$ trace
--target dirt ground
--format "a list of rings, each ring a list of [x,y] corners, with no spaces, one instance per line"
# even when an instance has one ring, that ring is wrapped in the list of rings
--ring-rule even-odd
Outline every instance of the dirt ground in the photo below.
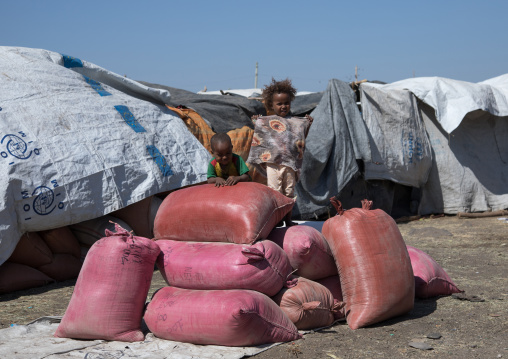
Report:
[[[427,252],[445,269],[454,281],[465,293],[466,299],[459,299],[449,296],[416,301],[413,311],[405,315],[372,326],[352,331],[344,321],[320,331],[306,334],[302,340],[282,344],[257,355],[256,359],[289,358],[342,358],[508,358],[508,221],[492,217],[488,218],[466,219],[453,216],[430,218],[398,224],[406,243]],[[26,324],[40,317],[51,315],[56,316],[63,315],[71,296],[76,281],[66,281],[39,288],[0,295],[0,329],[15,324]],[[160,273],[155,271],[149,298],[155,290],[165,285]],[[425,343],[432,348],[425,350],[412,347],[409,342]],[[435,334],[439,339],[427,338]]]

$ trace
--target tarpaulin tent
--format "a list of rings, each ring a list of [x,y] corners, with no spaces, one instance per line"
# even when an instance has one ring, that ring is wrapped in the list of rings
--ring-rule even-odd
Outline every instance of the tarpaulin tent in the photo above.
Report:
[[[405,112],[408,121],[413,122],[412,127],[416,129],[424,125],[426,136],[416,131],[412,138],[412,145],[410,149],[404,140],[396,143],[401,131],[388,131],[382,136],[376,136],[386,142],[393,136],[395,140],[392,144],[391,154],[384,153],[379,161],[390,164],[399,155],[406,153],[411,149],[413,162],[417,161],[421,168],[413,177],[415,182],[411,183],[396,171],[387,171],[384,175],[392,181],[421,188],[421,196],[418,211],[422,215],[436,213],[478,212],[508,208],[508,165],[508,75],[503,75],[477,84],[436,77],[409,79],[385,85],[362,84],[362,109],[376,109],[380,111],[364,111],[363,115],[367,123],[374,122],[377,114],[384,111],[384,119],[404,117]],[[365,174],[366,178],[372,178],[379,174],[372,171],[373,165],[367,165]],[[405,110],[401,106],[400,95],[406,98],[413,104]],[[431,157],[427,152],[427,143],[431,143],[432,153]],[[429,158],[433,159],[427,176],[427,163]],[[409,99],[413,96],[419,100],[415,109],[415,101]]]
[[[187,129],[185,125],[177,115],[161,104],[168,103],[171,95],[168,91],[148,87],[82,60],[46,50],[12,47],[0,47],[0,151],[4,176],[0,181],[0,265],[10,256],[23,232],[38,231],[72,224],[104,215],[155,194],[206,180],[206,169],[210,154]]]

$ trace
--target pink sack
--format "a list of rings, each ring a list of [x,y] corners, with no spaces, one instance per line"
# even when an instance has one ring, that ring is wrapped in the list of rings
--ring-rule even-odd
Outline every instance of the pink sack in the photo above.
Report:
[[[343,302],[343,297],[341,288],[340,283],[340,278],[337,274],[333,276],[327,277],[322,279],[314,280],[318,283],[326,287],[331,293],[334,299],[334,302],[337,303]],[[339,320],[345,318],[345,310],[346,309],[342,308],[334,313],[334,319]]]
[[[144,319],[151,332],[157,337],[164,339],[204,345],[243,346],[253,346],[268,343],[293,341],[302,337],[295,326],[276,304],[267,296],[259,292],[248,290],[192,290],[173,287],[164,287],[155,293],[145,312]]]
[[[140,329],[144,306],[152,278],[155,261],[160,250],[156,243],[146,238],[134,236],[116,224],[116,234],[106,229],[106,236],[93,244],[86,257],[79,275],[68,307],[56,332],[55,337],[83,339],[99,339],[132,342],[144,340],[144,336]]]
[[[322,232],[328,242],[333,253],[338,267],[346,313],[347,322],[351,329],[363,327],[406,313],[414,307],[414,278],[410,260],[405,243],[395,222],[390,216],[380,209],[370,210],[373,202],[362,200],[362,209],[356,208],[345,211],[337,200],[331,199],[338,213],[324,223]]]
[[[316,229],[310,226],[302,225],[288,227],[276,228],[268,235],[267,239],[273,241],[283,248],[286,253],[293,268],[298,276],[313,280],[323,278],[337,274],[337,267],[328,244],[322,234]]]
[[[341,303],[335,303],[332,294],[327,288],[316,282],[299,276],[297,284],[293,287],[289,289],[283,288],[273,299],[277,304],[295,325],[298,329],[302,330],[318,328],[328,326],[332,324],[334,320],[334,312],[340,309],[344,305]]]
[[[410,257],[414,275],[415,285],[415,296],[418,298],[427,298],[442,295],[449,295],[455,293],[459,293],[464,292],[457,287],[443,268],[428,254],[414,247],[407,245],[407,249]]]
[[[162,250],[157,259],[157,265],[163,277],[169,285],[189,289],[248,289],[255,290],[270,296],[275,295],[285,285],[292,285],[286,283],[291,273],[292,269],[287,256],[281,248],[271,241],[259,241],[252,245],[243,245],[231,243],[195,242],[186,242],[167,240],[160,240],[156,242]]]
[[[160,206],[155,219],[154,228],[154,238],[159,239],[167,239],[184,241],[213,242],[229,242],[243,244],[250,244],[259,239],[264,239],[276,225],[294,206],[295,201],[266,186],[253,182],[242,182],[232,186],[216,187],[212,184],[207,184],[180,189],[169,194]]]

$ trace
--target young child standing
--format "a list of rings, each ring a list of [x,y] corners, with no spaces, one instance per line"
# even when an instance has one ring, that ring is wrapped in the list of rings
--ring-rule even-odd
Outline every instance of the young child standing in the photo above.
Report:
[[[290,198],[294,198],[295,185],[298,180],[302,164],[305,147],[305,140],[313,120],[312,116],[296,117],[291,114],[291,103],[296,95],[296,90],[289,79],[278,81],[272,78],[272,82],[264,88],[262,96],[266,107],[269,113],[273,111],[274,115],[264,116],[252,116],[255,123],[255,128],[249,156],[247,163],[261,166],[266,169],[267,185],[271,188]],[[290,211],[284,219],[286,227],[296,225],[291,219],[292,214]]]
[[[245,182],[250,180],[249,170],[242,158],[238,155],[232,152],[233,148],[231,139],[227,133],[218,133],[213,135],[210,141],[213,157],[208,166],[207,179],[207,183],[214,183],[216,187],[231,186],[239,182]]]

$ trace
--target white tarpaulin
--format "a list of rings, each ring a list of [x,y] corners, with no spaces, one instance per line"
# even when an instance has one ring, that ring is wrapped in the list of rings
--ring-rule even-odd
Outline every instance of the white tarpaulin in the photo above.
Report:
[[[390,84],[381,86],[385,90],[408,90],[425,103],[434,108],[436,118],[446,132],[451,133],[456,129],[467,114],[476,110],[482,110],[501,117],[508,116],[508,73],[501,76],[478,83],[473,83],[437,77],[427,77],[407,79]]]
[[[206,180],[206,169],[210,154],[187,129],[178,116],[164,106],[152,103],[164,103],[171,95],[166,91],[147,87],[85,61],[45,50],[0,46],[0,156],[4,175],[0,181],[0,265],[10,256],[23,232],[38,231],[72,224],[104,215],[155,194]]]

